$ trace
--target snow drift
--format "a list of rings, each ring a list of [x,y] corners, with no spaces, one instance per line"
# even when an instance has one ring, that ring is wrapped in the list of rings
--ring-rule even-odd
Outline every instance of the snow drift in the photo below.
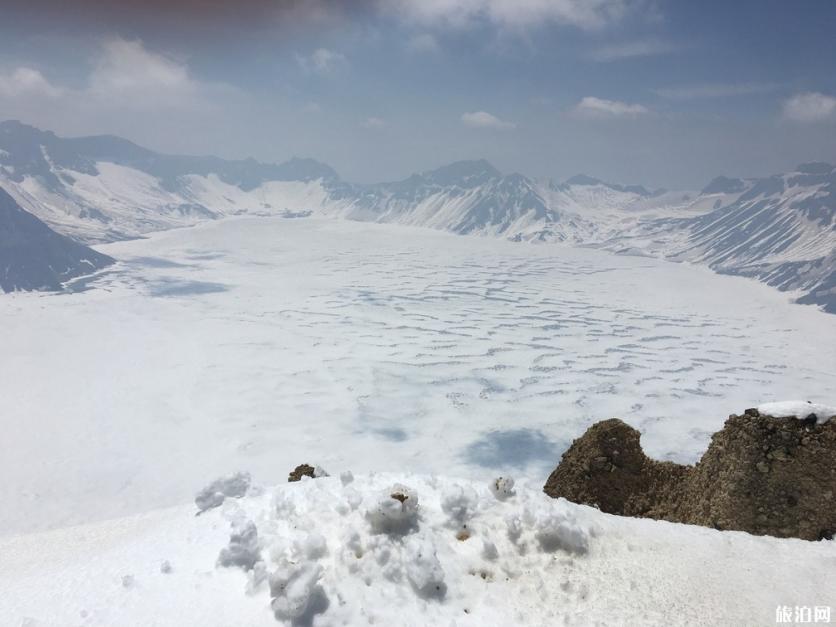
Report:
[[[773,624],[777,606],[836,606],[831,574],[836,561],[836,543],[784,540],[648,520],[621,518],[552,498],[523,482],[493,481],[488,485],[443,477],[404,475],[357,475],[345,472],[338,476],[308,479],[267,489],[253,485],[244,498],[230,498],[196,518],[193,505],[48,533],[0,539],[0,616],[14,625],[261,625],[591,625]]]

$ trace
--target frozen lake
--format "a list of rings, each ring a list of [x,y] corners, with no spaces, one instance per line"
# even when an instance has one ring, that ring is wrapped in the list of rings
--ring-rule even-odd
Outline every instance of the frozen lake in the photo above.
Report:
[[[746,279],[713,275],[708,269],[553,245],[529,245],[401,227],[331,220],[233,219],[99,247],[121,263],[71,295],[17,294],[0,298],[4,358],[0,361],[1,441],[0,460],[0,535],[66,525],[183,503],[216,475],[248,469],[260,483],[280,483],[298,462],[318,463],[329,470],[441,472],[480,479],[507,472],[544,480],[569,442],[594,421],[616,416],[643,430],[645,449],[660,458],[695,461],[728,414],[770,400],[797,398],[826,402],[836,397],[836,317],[789,303],[789,296]]]

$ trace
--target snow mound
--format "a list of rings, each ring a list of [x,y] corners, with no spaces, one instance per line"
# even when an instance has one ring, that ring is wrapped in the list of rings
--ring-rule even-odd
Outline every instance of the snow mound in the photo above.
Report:
[[[568,566],[588,552],[593,531],[576,517],[577,508],[562,500],[553,500],[537,492],[515,493],[513,478],[500,478],[483,485],[470,482],[414,477],[391,483],[375,476],[347,482],[348,472],[339,477],[282,485],[259,501],[267,504],[261,509],[230,504],[223,509],[233,528],[228,546],[221,549],[217,567],[237,567],[248,575],[242,582],[242,593],[265,597],[276,619],[294,624],[309,624],[322,614],[322,624],[352,624],[370,621],[361,616],[372,608],[398,607],[407,615],[428,617],[447,613],[443,606],[452,600],[465,607],[477,607],[489,581],[523,578],[536,585],[556,558]]]
[[[814,403],[807,401],[782,401],[778,402],[772,402],[759,405],[757,409],[760,414],[777,418],[782,418],[795,417],[799,419],[805,419],[812,415],[816,417],[816,422],[820,424],[825,422],[836,415],[836,406],[830,406]]]
[[[836,606],[832,577],[836,556],[836,542],[786,540],[650,520],[615,516],[545,495],[538,483],[522,479],[504,499],[495,498],[496,480],[475,482],[447,478],[397,474],[353,475],[345,473],[263,489],[254,485],[243,499],[233,498],[195,518],[192,504],[48,532],[0,539],[0,623],[12,625],[81,625],[88,627],[168,627],[245,625],[249,627],[359,625],[502,627],[510,625],[774,625],[777,606]]]

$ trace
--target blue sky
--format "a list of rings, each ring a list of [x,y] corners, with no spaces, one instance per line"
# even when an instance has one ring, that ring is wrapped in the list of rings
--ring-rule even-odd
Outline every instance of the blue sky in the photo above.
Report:
[[[836,3],[827,0],[703,2],[631,0],[370,0],[346,3],[329,0],[246,0],[235,4],[216,0],[150,0],[144,4],[80,0],[68,8],[56,0],[11,0],[0,28],[0,118],[17,118],[63,134],[114,133],[159,150],[279,161],[294,155],[313,157],[333,165],[347,181],[369,182],[396,179],[461,158],[487,158],[502,170],[561,179],[581,172],[617,182],[681,188],[697,188],[717,174],[745,176],[772,174],[808,160],[836,160]]]

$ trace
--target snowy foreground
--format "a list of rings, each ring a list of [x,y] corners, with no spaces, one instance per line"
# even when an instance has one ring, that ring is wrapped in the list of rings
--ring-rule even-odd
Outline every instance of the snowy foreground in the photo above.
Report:
[[[0,541],[0,613],[4,625],[200,626],[259,625],[594,625],[773,625],[777,606],[836,607],[836,541],[783,540],[640,519],[620,518],[545,496],[536,485],[522,487],[505,480],[488,484],[414,475],[343,475],[265,489],[250,487],[250,497],[228,500],[196,517],[194,506],[162,510],[127,518]]]
[[[9,294],[0,299],[4,359],[0,360],[0,503],[0,537],[125,516],[186,503],[208,479],[245,468],[264,486],[284,479],[289,468],[309,459],[330,468],[443,474],[486,482],[500,473],[526,477],[542,485],[570,442],[596,421],[618,416],[642,431],[645,451],[658,458],[689,462],[697,460],[730,413],[788,397],[823,403],[836,397],[836,319],[751,280],[717,275],[704,268],[554,245],[521,245],[489,238],[455,236],[423,229],[335,220],[247,218],[226,220],[99,247],[119,262],[94,280],[76,284],[76,294]]]

